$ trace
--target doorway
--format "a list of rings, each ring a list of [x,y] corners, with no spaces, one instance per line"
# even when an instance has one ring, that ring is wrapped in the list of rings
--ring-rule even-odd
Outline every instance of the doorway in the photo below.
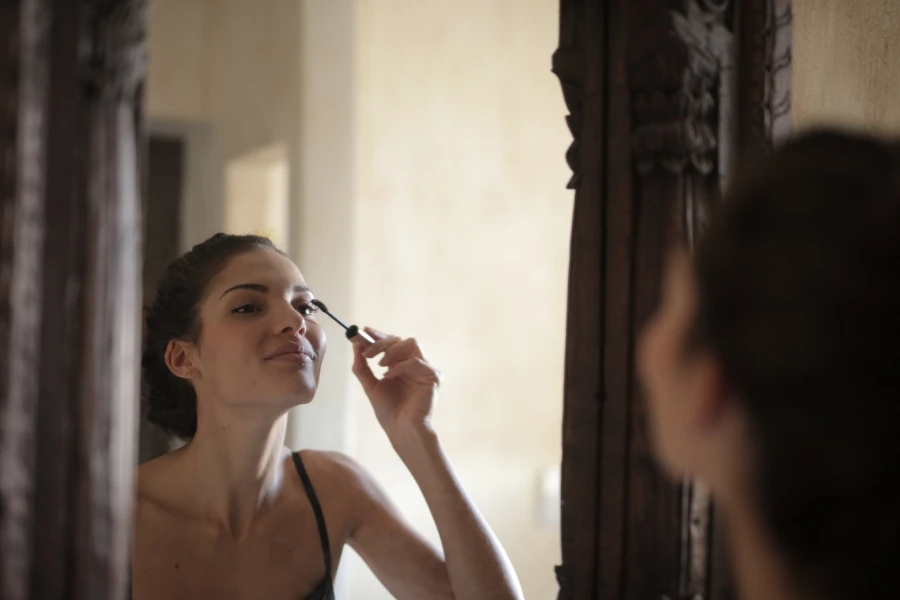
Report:
[[[154,299],[157,285],[169,262],[178,256],[180,251],[181,225],[185,163],[185,143],[183,139],[175,136],[151,134],[148,141],[147,154],[147,180],[144,198],[144,219],[143,223],[144,259],[142,275],[143,293],[143,306],[148,309]],[[147,408],[142,398],[138,456],[139,464],[163,454],[171,448],[172,442],[169,435],[146,419]]]

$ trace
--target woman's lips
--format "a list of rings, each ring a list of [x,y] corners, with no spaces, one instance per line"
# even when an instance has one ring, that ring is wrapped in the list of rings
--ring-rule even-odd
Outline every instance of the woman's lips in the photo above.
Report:
[[[273,361],[290,362],[301,363],[310,362],[314,360],[310,354],[299,352],[288,352],[274,355],[267,359]]]
[[[274,360],[295,362],[314,361],[316,358],[314,353],[310,350],[298,344],[293,343],[284,345],[266,357],[266,360]]]

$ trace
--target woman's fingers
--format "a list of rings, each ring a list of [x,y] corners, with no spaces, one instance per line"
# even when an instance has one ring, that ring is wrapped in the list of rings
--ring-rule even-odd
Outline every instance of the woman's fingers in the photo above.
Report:
[[[385,379],[391,379],[399,377],[405,377],[417,383],[436,385],[440,385],[441,380],[441,376],[440,372],[423,359],[417,357],[413,357],[395,363],[386,371],[383,377]]]
[[[367,340],[360,335],[355,336],[352,341],[356,344],[360,345],[364,351],[368,350],[374,347],[383,348],[385,344],[381,342],[386,342],[389,338],[393,337],[368,327],[363,327],[360,333],[364,333],[376,342],[370,344]]]
[[[366,332],[372,337],[377,340],[385,339],[392,336],[389,335],[367,326],[362,328]]]
[[[375,339],[375,343],[369,345],[364,349],[363,354],[366,358],[373,358],[382,353],[385,355],[379,363],[382,366],[389,366],[398,361],[413,357],[424,358],[424,354],[415,339],[411,338],[407,339],[403,339],[397,336],[386,334],[366,326],[363,330]]]
[[[389,379],[404,375],[408,376],[421,383],[440,384],[440,373],[426,361],[420,346],[414,338],[403,339],[397,336],[391,335],[367,327],[363,329],[375,339],[375,343],[367,346],[355,345],[354,371],[360,379],[364,386],[373,385],[378,381],[365,361],[383,353],[379,366],[389,367],[382,378]]]
[[[360,382],[363,388],[367,393],[377,384],[379,380],[369,366],[366,358],[364,354],[365,349],[361,345],[353,344],[354,358],[352,371]]]
[[[411,358],[416,358],[425,359],[424,354],[415,339],[409,338],[390,345],[384,350],[384,355],[379,363],[380,366],[389,366],[397,362]]]
[[[369,333],[376,341],[364,349],[363,354],[366,358],[373,358],[391,346],[401,341],[401,338],[394,336],[389,336],[379,333],[376,335]],[[367,333],[369,332],[367,327],[366,329]]]

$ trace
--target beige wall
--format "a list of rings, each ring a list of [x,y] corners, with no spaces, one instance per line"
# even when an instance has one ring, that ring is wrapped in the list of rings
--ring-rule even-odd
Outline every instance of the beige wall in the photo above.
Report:
[[[221,124],[223,157],[227,160],[241,154],[279,141],[292,146],[296,143],[298,114],[300,105],[298,33],[299,21],[297,0],[271,0],[248,2],[244,0],[210,0],[206,28],[208,32],[207,113],[212,122]]]
[[[147,91],[147,113],[151,120],[212,123],[221,137],[222,154],[225,160],[274,142],[295,138],[295,125],[299,109],[299,0],[266,0],[262,2],[247,2],[243,0],[150,0],[148,9],[149,27],[149,69]]]
[[[243,154],[278,143],[285,145],[292,156],[296,153],[300,77],[298,43],[299,20],[297,0],[267,0],[263,2],[247,2],[243,0],[149,0],[149,69],[147,91],[147,115],[152,125],[163,123],[169,131],[202,131],[202,155],[195,158],[200,164],[188,165],[188,178],[202,172],[201,181],[188,182],[192,187],[184,209],[183,246],[187,247],[224,228],[222,204],[225,163]]]
[[[883,133],[900,134],[900,3],[896,0],[794,0],[794,22],[793,107],[795,123],[799,129],[822,123],[865,128]]]
[[[145,100],[147,114],[151,119],[168,120],[201,121],[207,119],[207,24],[208,0],[150,0],[148,4],[148,81]]]
[[[559,562],[559,526],[537,521],[539,476],[561,459],[561,421],[567,263],[572,197],[564,188],[569,175],[563,157],[570,138],[564,123],[565,109],[557,82],[550,72],[550,57],[556,45],[558,10],[557,2],[512,0],[419,1],[383,0],[358,3],[357,186],[356,226],[358,251],[354,318],[401,335],[415,335],[446,377],[436,424],[465,485],[510,553],[529,599],[555,599],[553,565]],[[367,408],[359,414],[358,454],[416,526],[435,535],[424,502]],[[372,575],[362,572],[354,578],[350,597],[371,600],[390,597],[376,590]]]

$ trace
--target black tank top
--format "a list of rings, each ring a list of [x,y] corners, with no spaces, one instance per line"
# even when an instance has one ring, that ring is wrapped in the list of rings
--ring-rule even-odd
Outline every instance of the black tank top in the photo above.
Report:
[[[299,452],[294,452],[292,456],[296,469],[300,477],[316,518],[324,559],[326,570],[325,578],[306,600],[335,600],[333,588],[331,556],[328,534],[324,516],[313,486],[301,459]]]
[[[324,578],[311,594],[304,600],[335,600],[332,577],[332,566],[329,539],[326,524],[322,510],[311,481],[301,459],[299,452],[293,452],[292,456],[295,467],[303,484],[306,494],[311,505],[316,519],[323,554],[326,574]],[[131,581],[131,569],[129,564],[128,593],[128,598],[132,598]]]

